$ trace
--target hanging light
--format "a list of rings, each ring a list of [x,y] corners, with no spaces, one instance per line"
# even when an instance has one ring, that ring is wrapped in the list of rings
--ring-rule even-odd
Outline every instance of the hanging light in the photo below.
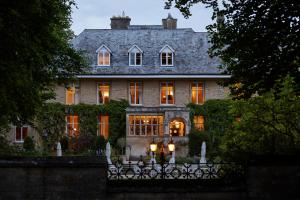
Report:
[[[168,144],[168,149],[170,153],[174,152],[175,150],[175,145],[172,139],[172,136],[171,139],[169,143]]]
[[[153,140],[150,144],[150,148],[151,152],[154,152],[152,153],[156,152],[157,148],[157,145],[154,141],[154,137]]]

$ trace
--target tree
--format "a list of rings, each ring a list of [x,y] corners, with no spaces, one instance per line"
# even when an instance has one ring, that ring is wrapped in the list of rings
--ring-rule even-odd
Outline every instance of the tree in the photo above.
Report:
[[[166,7],[170,8],[174,2],[176,7],[187,17],[191,15],[190,11],[190,7],[197,3],[202,3],[213,9],[213,19],[217,19],[215,23],[207,27],[209,34],[210,32],[212,46],[209,51],[211,56],[217,56],[222,59],[222,63],[220,67],[224,69],[224,73],[231,74],[231,78],[225,82],[225,86],[230,86],[232,94],[237,98],[248,98],[256,93],[261,94],[273,88],[275,81],[288,75],[295,78],[296,92],[300,94],[300,44],[300,2],[296,0],[238,0],[229,0],[223,1],[222,5],[218,5],[218,0],[166,0]]]
[[[225,158],[243,159],[247,159],[247,156],[251,154],[276,155],[281,154],[299,154],[300,148],[300,125],[299,121],[300,117],[300,98],[295,94],[294,87],[295,83],[292,78],[288,77],[286,79],[280,80],[275,84],[275,88],[266,93],[261,96],[254,97],[247,100],[236,100],[231,109],[230,114],[234,116],[241,116],[240,120],[233,123],[232,127],[228,129],[222,140],[221,148],[225,154]]]
[[[70,27],[71,20],[70,17],[72,6],[74,6],[74,0],[32,0],[24,1],[12,0],[10,1],[1,1],[0,6],[0,93],[0,126],[8,125],[10,123],[22,123],[30,121],[36,113],[37,108],[54,95],[52,91],[54,84],[71,77],[75,74],[81,72],[85,65],[85,62],[81,55],[74,50],[70,45],[70,40],[73,36]]]

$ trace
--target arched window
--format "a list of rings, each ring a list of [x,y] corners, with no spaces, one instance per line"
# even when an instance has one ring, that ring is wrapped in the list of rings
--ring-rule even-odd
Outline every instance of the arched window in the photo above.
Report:
[[[142,64],[142,56],[143,52],[142,51],[137,45],[133,45],[129,50],[128,52],[129,54],[129,66],[141,66]]]
[[[173,66],[174,64],[174,51],[169,45],[165,45],[160,51],[160,60],[161,66]]]
[[[98,48],[96,52],[97,52],[97,65],[100,66],[110,66],[110,56],[111,52],[109,48],[104,45],[103,45],[99,48]]]

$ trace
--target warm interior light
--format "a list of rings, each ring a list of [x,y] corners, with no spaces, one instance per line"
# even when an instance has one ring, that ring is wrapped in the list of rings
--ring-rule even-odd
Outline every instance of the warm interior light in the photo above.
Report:
[[[154,142],[154,137],[152,143],[150,143],[150,148],[151,152],[156,152],[157,148],[157,144]]]
[[[175,143],[174,145],[173,141],[171,136],[171,140],[168,144],[168,148],[170,153],[173,153],[171,152],[175,151]]]
[[[108,97],[109,95],[109,93],[108,92],[104,92],[103,95],[104,97]]]
[[[177,120],[175,123],[175,128],[178,129],[179,129],[180,125],[180,124]]]
[[[76,131],[78,129],[75,128],[72,130]]]

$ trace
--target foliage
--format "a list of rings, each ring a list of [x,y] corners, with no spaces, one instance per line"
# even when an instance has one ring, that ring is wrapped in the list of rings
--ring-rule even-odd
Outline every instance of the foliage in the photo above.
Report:
[[[201,138],[204,134],[207,139],[208,144],[207,147],[208,151],[207,152],[211,157],[211,158],[216,156],[220,154],[219,144],[227,128],[231,125],[233,120],[233,116],[228,113],[230,109],[232,102],[231,100],[208,100],[202,105],[189,104],[188,106],[190,109],[190,119],[194,119],[194,115],[200,115],[204,116],[204,122],[205,132],[200,132],[194,129],[194,122],[195,121],[191,120],[192,124],[192,130],[189,137],[196,137],[194,138],[190,138],[189,149],[189,155],[199,155],[200,153],[202,141]]]
[[[300,59],[299,55],[300,49],[300,23],[299,19],[300,15],[300,4],[298,0],[278,0],[274,1],[256,0],[246,0],[238,1],[234,0],[222,1],[222,5],[218,5],[218,0],[166,0],[168,9],[172,6],[172,2],[175,2],[175,6],[187,17],[191,15],[189,8],[193,5],[199,2],[213,8],[213,19],[218,19],[212,24],[207,27],[211,37],[212,46],[209,51],[211,56],[217,56],[222,59],[222,64],[221,68],[227,73],[231,74],[231,78],[224,84],[230,86],[231,92],[235,98],[248,98],[257,93],[261,94],[272,89],[275,84],[275,80],[282,78],[288,75],[295,78],[295,93],[300,94]]]
[[[190,156],[194,156],[195,155],[200,156],[202,144],[202,142],[206,142],[207,147],[209,148],[210,144],[210,140],[209,133],[205,131],[203,132],[198,131],[194,130],[190,132],[188,136],[189,138],[189,146],[188,144],[189,150],[189,154]]]
[[[66,115],[78,115],[79,119],[79,137],[68,140],[68,142],[75,144],[71,147],[77,152],[83,151],[89,148],[95,148],[95,141],[98,129],[98,116],[102,114],[103,115],[109,115],[109,138],[111,145],[116,146],[117,139],[121,137],[125,137],[126,133],[126,117],[125,110],[128,106],[128,102],[124,100],[118,101],[111,100],[109,104],[103,105],[90,105],[84,104],[70,105],[66,105],[58,103],[49,103],[44,105],[39,111],[35,121],[36,128],[43,139],[46,149],[54,148],[57,141],[61,141],[65,136],[66,118],[65,120]]]
[[[38,111],[35,125],[40,135],[43,140],[43,145],[45,149],[46,150],[50,150],[49,149],[54,147],[55,143],[60,140],[63,136],[65,132],[66,123],[65,118],[65,108],[66,107],[61,104],[57,103],[50,103],[43,105]]]
[[[1,39],[0,54],[0,126],[4,126],[11,123],[26,123],[34,118],[36,111],[45,101],[53,96],[52,87],[57,81],[61,81],[74,75],[82,71],[86,66],[85,61],[80,54],[73,49],[70,44],[70,39],[74,36],[70,30],[71,18],[71,9],[74,4],[74,0],[35,0],[21,1],[13,0],[11,1],[1,1],[0,6],[0,41]]]
[[[28,136],[27,136],[24,138],[23,149],[28,152],[33,151],[35,150],[35,146],[34,142],[32,138]]]
[[[69,138],[67,136],[63,136],[65,137],[61,137],[63,138],[60,140],[62,151],[67,151],[69,148]]]
[[[108,105],[107,103],[107,108],[109,112],[109,126],[110,124],[109,131],[109,135],[110,133],[109,139],[110,143],[114,146],[115,146],[118,139],[118,138],[125,137],[126,135],[126,111],[125,109],[129,106],[128,101],[124,100],[117,101],[113,100],[112,99]]]
[[[96,148],[100,148],[101,150],[105,150],[107,141],[106,140],[104,137],[105,136],[99,135],[101,136],[97,136],[96,139]]]
[[[263,95],[252,98],[246,101],[242,100],[235,101],[230,112],[234,115],[240,115],[241,119],[240,122],[234,122],[232,127],[227,131],[224,138],[223,138],[221,147],[225,154],[226,158],[245,159],[251,154],[270,154],[274,155],[283,154],[289,154],[299,152],[300,148],[300,111],[300,98],[295,94],[294,85],[295,83],[292,78],[288,77],[283,80],[278,81],[275,87],[277,88]]]

